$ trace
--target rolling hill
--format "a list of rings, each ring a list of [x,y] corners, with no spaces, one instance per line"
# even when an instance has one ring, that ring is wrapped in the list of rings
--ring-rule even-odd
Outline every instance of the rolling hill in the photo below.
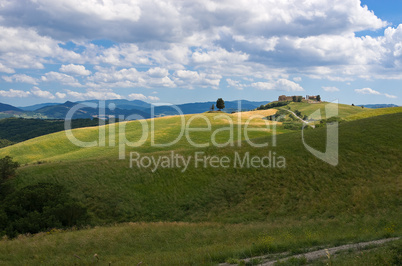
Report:
[[[64,103],[48,103],[40,104],[18,108],[8,105],[0,106],[0,118],[17,117],[51,119],[65,119],[66,115],[71,108],[77,104],[84,105],[74,114],[74,118],[80,118],[82,119],[98,117],[101,115],[98,108],[99,100],[88,100],[86,101],[72,102],[68,101]],[[116,117],[121,116],[128,117],[132,115],[136,115],[145,118],[150,118],[152,113],[156,116],[178,115],[179,113],[175,109],[168,105],[160,106],[153,106],[152,104],[139,100],[135,100],[131,101],[122,99],[104,101],[106,107],[101,109],[106,113],[106,117],[112,115]],[[194,114],[209,111],[211,107],[215,102],[196,102],[176,105],[185,114]],[[241,110],[252,110],[261,105],[267,103],[267,101],[261,102],[257,102],[241,100]],[[238,110],[238,101],[227,101],[225,111],[229,113]],[[113,107],[108,108],[110,104],[114,104]]]
[[[96,252],[102,262],[132,264],[142,261],[146,264],[215,264],[233,258],[240,258],[292,250],[296,252],[310,248],[402,235],[400,185],[402,166],[400,159],[402,140],[399,133],[402,129],[402,109],[390,114],[362,110],[340,110],[342,116],[367,114],[367,118],[341,123],[339,127],[339,164],[335,167],[325,163],[310,154],[303,145],[300,132],[287,133],[279,124],[276,145],[263,148],[253,147],[245,141],[224,147],[191,147],[185,139],[172,146],[163,148],[151,147],[149,138],[141,147],[127,148],[126,154],[132,151],[148,156],[170,156],[172,151],[185,157],[200,152],[206,156],[228,157],[230,161],[236,160],[236,154],[263,157],[273,153],[286,159],[286,167],[203,167],[190,164],[185,172],[182,168],[159,168],[154,172],[149,168],[129,168],[129,158],[119,160],[117,146],[82,148],[71,145],[62,131],[1,149],[0,156],[10,155],[22,163],[32,163],[21,168],[12,183],[18,188],[44,181],[64,185],[76,200],[86,205],[92,216],[92,225],[124,223],[117,225],[74,231],[55,231],[10,241],[1,241],[0,250],[8,252],[8,256],[0,256],[0,262],[20,264],[44,263],[51,264],[61,260],[68,264],[93,261]],[[179,133],[180,120],[177,116],[155,119],[155,143],[173,140]],[[208,142],[212,131],[227,128],[230,123],[228,117],[235,119],[237,114],[220,117],[213,113],[206,115],[211,124],[211,130],[190,135],[196,143]],[[304,138],[307,144],[321,151],[325,151],[326,127],[304,131]],[[80,140],[93,141],[100,132],[97,128],[74,129],[75,134]],[[133,141],[141,134],[140,120],[126,123],[127,138]],[[272,143],[272,133],[266,130],[250,133],[254,143]],[[226,142],[230,132],[221,130],[215,135],[218,143]],[[253,113],[244,113],[240,121],[241,127]],[[252,126],[263,129],[262,120],[254,119]],[[193,127],[205,127],[205,120],[196,120]],[[275,109],[259,111],[264,116],[275,113]],[[194,116],[188,115],[184,118],[188,121]],[[312,111],[305,106],[304,112]],[[105,127],[109,133],[110,125]],[[35,246],[35,252],[29,250]]]
[[[2,103],[0,103],[0,112],[6,112],[10,111],[17,112],[22,112],[24,111],[20,109],[11,105],[6,104]]]

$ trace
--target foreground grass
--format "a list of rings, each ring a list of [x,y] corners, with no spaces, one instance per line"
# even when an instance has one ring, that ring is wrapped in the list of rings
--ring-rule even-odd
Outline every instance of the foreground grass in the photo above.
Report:
[[[315,261],[310,262],[311,265],[321,266],[328,265],[346,266],[353,265],[365,265],[382,266],[386,265],[390,266],[402,264],[402,239],[401,239],[384,244],[380,247],[376,246],[369,247],[359,250],[353,250],[343,251],[336,254],[328,258],[322,259]],[[288,264],[284,263],[280,265],[295,265],[293,264]]]
[[[114,153],[96,154],[105,150],[77,149],[78,160],[55,161],[39,165],[28,165],[18,170],[18,177],[11,181],[18,188],[41,182],[48,182],[61,184],[70,190],[72,196],[86,205],[92,216],[92,225],[101,225],[122,222],[135,222],[139,223],[100,227],[78,231],[61,232],[54,234],[41,233],[35,236],[0,241],[0,264],[56,264],[93,263],[95,252],[104,263],[111,262],[115,264],[135,264],[141,261],[150,265],[213,264],[232,258],[243,258],[269,253],[288,251],[299,252],[318,245],[336,245],[402,235],[401,182],[402,165],[400,159],[402,140],[399,133],[402,129],[402,112],[349,122],[341,123],[339,130],[339,164],[335,167],[324,163],[306,151],[299,132],[277,136],[277,147],[254,148],[249,145],[190,149],[180,142],[175,148],[182,156],[193,155],[195,150],[210,155],[227,156],[233,159],[235,153],[267,156],[270,151],[286,158],[286,168],[234,168],[198,168],[193,165],[184,173],[179,169],[159,169],[155,172],[142,168],[129,168],[128,160],[118,160]],[[308,129],[304,136],[307,143],[321,151],[325,150],[326,128]],[[154,156],[169,154],[169,150],[158,151],[146,146],[139,152]],[[271,142],[270,136],[252,139],[256,142]],[[175,129],[166,122],[167,131],[161,133],[161,137],[169,137],[168,131]],[[39,146],[29,146],[30,152]],[[198,141],[207,140],[202,135]],[[126,152],[139,150],[130,148]]]
[[[63,231],[53,230],[47,233],[42,233],[32,236],[21,236],[13,240],[0,240],[0,265],[65,265],[82,264],[86,265],[98,262],[104,265],[135,265],[141,261],[145,265],[213,265],[235,258],[245,258],[265,254],[289,251],[295,254],[303,252],[312,247],[325,247],[345,244],[351,242],[371,240],[381,236],[395,235],[402,232],[395,232],[391,234],[385,230],[381,224],[366,217],[360,223],[346,223],[336,220],[323,220],[305,223],[293,221],[284,221],[280,223],[225,224],[207,223],[132,223],[74,231]]]

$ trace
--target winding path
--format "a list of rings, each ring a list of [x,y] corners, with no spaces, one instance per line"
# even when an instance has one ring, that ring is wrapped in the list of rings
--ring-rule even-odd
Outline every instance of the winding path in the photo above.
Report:
[[[370,245],[379,245],[383,244],[387,242],[394,241],[400,239],[400,237],[393,238],[389,238],[366,242],[362,242],[353,244],[349,244],[335,247],[317,250],[292,256],[283,257],[283,258],[275,260],[266,260],[258,265],[269,266],[274,265],[276,262],[286,260],[292,258],[300,258],[304,257],[308,260],[315,260],[327,256],[327,252],[332,255],[339,251],[353,249],[360,249]],[[245,262],[249,262],[253,259],[263,259],[268,255],[244,259]],[[229,266],[234,264],[221,263],[220,266]],[[287,253],[275,254],[278,255],[284,255]]]

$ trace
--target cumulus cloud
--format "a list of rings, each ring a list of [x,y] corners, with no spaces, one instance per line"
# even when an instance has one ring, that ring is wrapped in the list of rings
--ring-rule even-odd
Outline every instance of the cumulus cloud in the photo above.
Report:
[[[378,17],[358,0],[266,1],[262,0],[240,1],[215,1],[193,0],[176,1],[154,0],[141,1],[118,0],[97,1],[89,0],[22,0],[18,1],[2,1],[0,11],[0,71],[11,75],[2,77],[7,82],[20,82],[36,85],[40,82],[50,82],[56,86],[87,87],[89,91],[54,94],[57,98],[73,97],[80,98],[109,96],[116,98],[121,96],[108,90],[112,88],[205,88],[218,89],[223,78],[229,86],[238,89],[255,88],[265,90],[304,91],[298,83],[302,80],[300,76],[335,81],[346,81],[377,78],[402,80],[402,25],[392,26]],[[356,32],[384,29],[384,36],[358,36]],[[41,76],[40,80],[33,78],[20,71],[24,69],[35,69]],[[338,91],[333,87],[323,87],[323,91]],[[56,66],[60,70],[49,69],[49,64]],[[106,40],[107,44],[93,40]],[[17,68],[20,74],[12,75]]]
[[[322,87],[324,91],[329,92],[336,92],[340,91],[337,87],[329,86],[324,86]]]
[[[179,70],[174,73],[176,75],[173,79],[176,85],[190,88],[191,89],[195,87],[195,86],[202,87],[208,87],[217,88],[219,85],[220,81],[222,77],[221,75],[215,74],[200,73],[196,71],[186,70]]]
[[[355,92],[360,94],[364,94],[379,95],[383,95],[388,98],[393,99],[399,98],[397,96],[388,94],[389,93],[381,93],[378,91],[374,90],[370,88],[363,88],[361,89],[355,89]]]
[[[57,98],[62,99],[63,99],[67,96],[66,95],[65,93],[57,92],[55,94]]]
[[[26,91],[18,90],[11,89],[7,91],[4,90],[0,90],[0,96],[5,97],[16,98],[14,97],[20,98],[24,98],[29,96],[32,94],[28,91]]]
[[[53,94],[48,91],[41,90],[41,89],[35,86],[31,90],[32,95],[37,96],[35,97],[50,99],[54,99],[56,98]]]
[[[229,78],[227,79],[226,80],[227,84],[228,82],[228,86],[233,87],[239,90],[243,90],[245,86],[245,84],[242,84],[240,81],[236,80],[235,80]]]
[[[11,76],[4,76],[2,77],[5,81],[10,82],[18,82],[31,84],[35,85],[38,84],[38,80],[32,77],[25,74],[15,74]]]
[[[148,96],[148,99],[152,101],[160,101],[160,98],[155,96]]]
[[[355,92],[361,94],[366,94],[381,95],[381,93],[377,91],[370,88],[363,88],[361,89],[355,89]]]
[[[205,37],[211,38],[218,38],[215,31],[223,25],[231,30],[234,35],[245,36],[260,36],[264,37],[293,35],[304,36],[316,34],[337,34],[346,32],[378,29],[383,27],[387,24],[366,8],[361,6],[359,0],[342,1],[325,0],[299,1],[295,0],[285,1],[265,1],[261,0],[245,1],[206,1],[202,0],[170,1],[151,0],[143,1],[113,0],[104,1],[80,0],[62,0],[58,1],[46,0],[22,0],[5,2],[0,14],[9,24],[18,25],[24,27],[34,25],[41,34],[51,36],[58,39],[75,37],[80,39],[84,36],[94,39],[101,37],[121,42],[142,42],[154,40],[183,42],[187,40],[206,42]]]
[[[128,94],[128,99],[133,100],[145,100],[148,98],[144,95],[139,93],[133,93],[129,95]]]
[[[11,68],[7,67],[1,63],[0,64],[0,72],[6,73],[10,74],[15,73],[15,70]]]
[[[68,65],[62,65],[59,71],[69,74],[76,75],[87,76],[91,74],[91,71],[87,70],[84,65],[78,65],[70,64]]]
[[[122,99],[124,98],[120,95],[110,90],[93,90],[89,89],[85,92],[78,92],[70,90],[66,90],[66,94],[69,96],[78,100],[88,100],[95,99],[99,100],[116,99]]]
[[[46,73],[45,75],[41,77],[41,80],[44,82],[58,82],[64,85],[66,85],[76,87],[81,87],[82,85],[73,77],[66,74],[51,71],[51,72]]]
[[[58,41],[46,36],[39,35],[38,32],[30,27],[25,28],[0,26],[0,46],[0,60],[3,62],[2,65],[9,73],[12,68],[44,69],[44,63],[48,63],[50,58],[52,58],[63,61],[68,60],[77,60],[81,56],[72,51],[66,50],[60,47]]]
[[[269,90],[288,91],[304,91],[303,87],[296,83],[286,79],[280,79],[274,82],[255,82],[251,84],[251,86],[261,90]]]
[[[387,98],[396,99],[397,97],[398,96],[387,94],[388,93],[384,93],[384,94]]]
[[[144,100],[158,101],[160,100],[159,97],[153,96],[145,96],[144,94],[138,93],[133,93],[129,95],[128,94],[128,99],[131,100],[139,100],[146,101]]]

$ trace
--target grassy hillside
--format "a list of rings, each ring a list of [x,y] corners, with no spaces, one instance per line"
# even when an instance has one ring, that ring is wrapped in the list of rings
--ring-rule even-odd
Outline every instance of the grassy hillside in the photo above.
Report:
[[[98,158],[66,161],[27,166],[19,170],[19,178],[15,180],[20,187],[41,181],[60,183],[71,189],[73,195],[88,206],[98,222],[125,221],[155,221],[164,220],[242,222],[253,220],[261,221],[278,217],[305,217],[303,218],[346,216],[359,214],[374,215],[379,212],[393,212],[397,210],[398,179],[402,170],[400,159],[401,137],[391,132],[400,132],[402,125],[402,113],[340,124],[340,152],[339,165],[335,167],[328,165],[311,155],[302,145],[300,133],[285,134],[277,136],[277,148],[253,148],[245,144],[241,147],[195,149],[209,155],[227,156],[234,160],[234,151],[242,155],[249,151],[251,155],[266,156],[270,150],[286,158],[286,168],[214,168],[210,167],[199,169],[193,163],[183,174],[179,168],[157,170],[129,168],[129,160],[119,160],[115,155],[108,157],[100,153]],[[306,131],[306,142],[322,150],[325,142],[325,128]],[[149,147],[144,150],[149,155],[170,155],[170,152],[154,151]],[[179,148],[176,152],[184,156],[194,155],[194,150],[184,150]],[[95,154],[85,153],[89,157]]]
[[[362,112],[350,115],[345,117],[345,120],[351,121],[352,120],[356,120],[365,118],[377,116],[381,115],[398,113],[402,112],[402,107],[387,107],[389,108],[370,109],[369,109],[364,112]]]
[[[120,126],[125,125],[126,138],[130,141],[135,142],[140,140],[144,128],[148,129],[148,137],[144,145],[138,147],[137,151],[142,152],[148,152],[175,149],[189,149],[189,143],[185,136],[176,144],[172,147],[161,148],[151,147],[150,143],[151,131],[151,120],[144,121],[134,121],[117,124],[111,126],[82,128],[73,130],[74,136],[79,140],[87,142],[99,140],[99,129],[105,132],[105,147],[80,148],[71,143],[63,131],[29,140],[6,148],[0,149],[0,157],[7,155],[11,156],[16,160],[23,164],[41,161],[58,161],[106,157],[118,158],[118,149]],[[250,118],[249,128],[267,128],[265,123],[273,123],[261,119],[261,117],[274,114],[277,111],[273,109],[255,112],[247,112],[236,114],[203,114],[211,124],[211,131],[193,132],[189,134],[191,140],[197,143],[204,143],[209,142],[212,146],[211,139],[212,132],[220,128],[230,126],[230,121],[233,125],[234,136],[237,136],[238,128],[239,123],[243,129],[245,124]],[[181,122],[180,117],[174,116],[170,117],[159,118],[154,120],[155,143],[168,143],[175,140],[180,134],[181,127]],[[195,115],[184,115],[186,125],[190,121],[189,128],[207,128],[207,122],[201,118],[191,118]],[[219,143],[225,143],[229,137],[229,130],[225,130],[218,134],[216,134],[216,138]],[[269,135],[273,132],[266,130],[261,132],[251,131],[248,133],[250,138],[260,137]],[[109,136],[110,130],[115,133],[112,138],[115,142],[115,146],[109,145]],[[276,127],[277,133],[289,132],[280,127]],[[252,119],[253,115],[259,115],[260,117]],[[146,123],[146,126],[142,126],[141,122]],[[241,138],[244,139],[244,133]]]
[[[323,162],[311,155],[302,144],[300,132],[278,135],[276,147],[254,148],[243,142],[241,147],[209,148],[189,148],[187,142],[180,142],[173,147],[176,153],[186,156],[193,156],[195,151],[203,152],[208,156],[226,156],[233,160],[236,153],[267,156],[270,151],[286,158],[286,168],[231,168],[196,167],[192,163],[184,173],[181,168],[161,168],[153,172],[149,169],[129,168],[129,160],[118,160],[116,147],[89,148],[85,149],[72,147],[65,138],[64,133],[57,133],[35,139],[0,150],[2,156],[9,154],[23,161],[50,160],[44,164],[23,166],[18,172],[18,177],[12,181],[15,186],[22,187],[43,181],[65,185],[73,197],[87,206],[92,216],[93,225],[121,222],[147,222],[89,229],[82,231],[60,232],[39,234],[32,238],[22,237],[16,240],[0,242],[0,257],[0,262],[15,264],[91,263],[96,259],[92,256],[97,253],[101,261],[116,264],[132,264],[141,261],[148,265],[163,264],[211,264],[235,258],[286,251],[298,251],[319,245],[330,245],[374,239],[402,234],[401,166],[400,159],[402,140],[399,133],[402,129],[402,112],[369,118],[341,123],[339,130],[339,165],[334,167]],[[177,117],[158,119],[157,124],[163,131],[157,132],[157,140],[168,140],[177,136]],[[305,131],[306,143],[323,151],[326,137],[326,127]],[[142,147],[127,149],[151,156],[169,155],[171,148],[157,149],[147,144]],[[75,130],[79,138],[90,140],[99,133],[96,128]],[[255,142],[272,142],[268,132],[256,132],[253,136]],[[227,125],[227,119],[213,119],[214,114],[208,114],[215,130]],[[138,122],[130,122],[126,126],[131,138],[138,137]],[[209,134],[194,134],[194,139],[201,143],[209,139]],[[228,138],[226,133],[216,137],[223,142]],[[243,122],[252,114],[244,112]],[[262,122],[255,120],[255,127]],[[203,126],[202,121],[193,125]]]
[[[54,230],[32,236],[22,236],[14,240],[0,241],[0,264],[5,265],[110,265],[136,265],[140,262],[144,265],[216,265],[221,262],[230,261],[237,258],[245,258],[270,253],[288,252],[288,254],[295,254],[305,252],[308,248],[325,247],[332,245],[341,245],[357,239],[363,241],[372,238],[374,229],[362,221],[360,225],[336,222],[328,220],[323,220],[313,223],[304,223],[292,222],[272,224],[263,223],[241,224],[189,223],[168,223],[164,222],[152,223],[131,223],[74,231],[66,231]],[[359,264],[359,257],[345,258],[350,262],[342,265],[370,265],[371,259],[378,260],[380,256],[362,260],[366,263]]]
[[[40,136],[49,134],[54,132],[58,132],[64,130],[64,120],[50,120],[36,119],[14,118],[0,119],[0,139],[8,140],[12,143],[8,145],[10,145],[14,142],[21,142],[33,138]],[[99,119],[73,119],[72,122],[72,128],[92,127],[99,125]]]
[[[301,115],[306,115],[308,116],[315,112],[318,108],[320,109],[321,113],[322,119],[325,119],[325,108],[326,102],[312,104],[303,102],[292,102],[288,105],[293,111],[298,110],[303,114]],[[358,106],[354,106],[342,104],[338,104],[338,116],[342,118],[357,114],[369,112],[369,111],[373,109],[366,108],[362,108]]]

